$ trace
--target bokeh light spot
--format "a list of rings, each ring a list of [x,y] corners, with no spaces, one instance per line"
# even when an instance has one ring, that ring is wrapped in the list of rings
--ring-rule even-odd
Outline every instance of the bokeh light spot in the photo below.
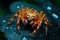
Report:
[[[58,14],[57,16],[54,12],[52,15],[53,17],[58,19]]]
[[[50,5],[49,7],[48,5],[47,10],[51,10],[52,9]]]

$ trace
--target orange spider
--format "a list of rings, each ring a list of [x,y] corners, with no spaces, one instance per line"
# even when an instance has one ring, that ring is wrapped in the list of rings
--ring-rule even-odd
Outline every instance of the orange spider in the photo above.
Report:
[[[18,33],[20,33],[20,22],[22,19],[22,23],[25,25],[28,21],[31,21],[30,24],[35,23],[30,27],[33,28],[34,28],[37,23],[36,30],[35,28],[31,34],[32,35],[36,33],[40,28],[42,24],[43,19],[44,20],[47,27],[47,25],[49,24],[48,20],[46,16],[43,12],[42,10],[39,14],[36,10],[25,8],[24,8],[20,10],[10,19],[11,20],[7,23],[9,24],[13,23],[11,22],[16,18],[14,17],[18,17],[17,20],[17,24],[16,22],[17,26]],[[46,27],[45,29],[46,29],[46,36],[47,34],[48,28]]]

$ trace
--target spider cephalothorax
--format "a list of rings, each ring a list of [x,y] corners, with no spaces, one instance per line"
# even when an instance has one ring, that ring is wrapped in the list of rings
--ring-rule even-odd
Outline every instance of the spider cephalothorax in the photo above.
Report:
[[[30,24],[34,23],[31,27],[31,28],[35,28],[34,27],[37,23],[36,29],[34,29],[31,35],[35,34],[40,28],[42,24],[42,22],[44,19],[46,26],[48,25],[48,20],[46,16],[42,11],[39,13],[35,10],[33,9],[24,8],[20,10],[10,19],[11,20],[7,23],[10,24],[11,24],[11,22],[16,18],[14,17],[18,17],[17,20],[17,24],[16,22],[18,32],[20,33],[20,20],[22,20],[22,22],[24,25],[29,21],[31,21]],[[47,27],[46,28],[46,36],[47,34]],[[28,20],[28,21],[27,22],[27,20]]]

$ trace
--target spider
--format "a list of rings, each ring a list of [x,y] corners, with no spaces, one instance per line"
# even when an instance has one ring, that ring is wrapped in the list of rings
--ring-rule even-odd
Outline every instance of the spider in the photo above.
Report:
[[[34,9],[30,9],[28,7],[24,8],[20,10],[10,19],[9,20],[8,24],[11,24],[17,16],[17,22],[16,22],[18,33],[20,33],[20,22],[22,19],[22,22],[24,25],[28,23],[28,21],[31,21],[29,24],[35,23],[30,27],[33,28],[36,26],[34,25],[38,25],[36,27],[30,35],[34,35],[40,28],[42,26],[42,22],[44,19],[44,24],[46,25],[45,30],[46,28],[46,36],[48,31],[47,25],[49,24],[48,18],[47,20],[46,14],[42,11],[39,13]]]

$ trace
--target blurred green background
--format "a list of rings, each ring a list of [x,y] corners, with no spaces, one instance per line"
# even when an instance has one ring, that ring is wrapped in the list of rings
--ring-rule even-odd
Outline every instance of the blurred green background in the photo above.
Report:
[[[8,13],[8,10],[3,7],[0,6],[0,17]]]

